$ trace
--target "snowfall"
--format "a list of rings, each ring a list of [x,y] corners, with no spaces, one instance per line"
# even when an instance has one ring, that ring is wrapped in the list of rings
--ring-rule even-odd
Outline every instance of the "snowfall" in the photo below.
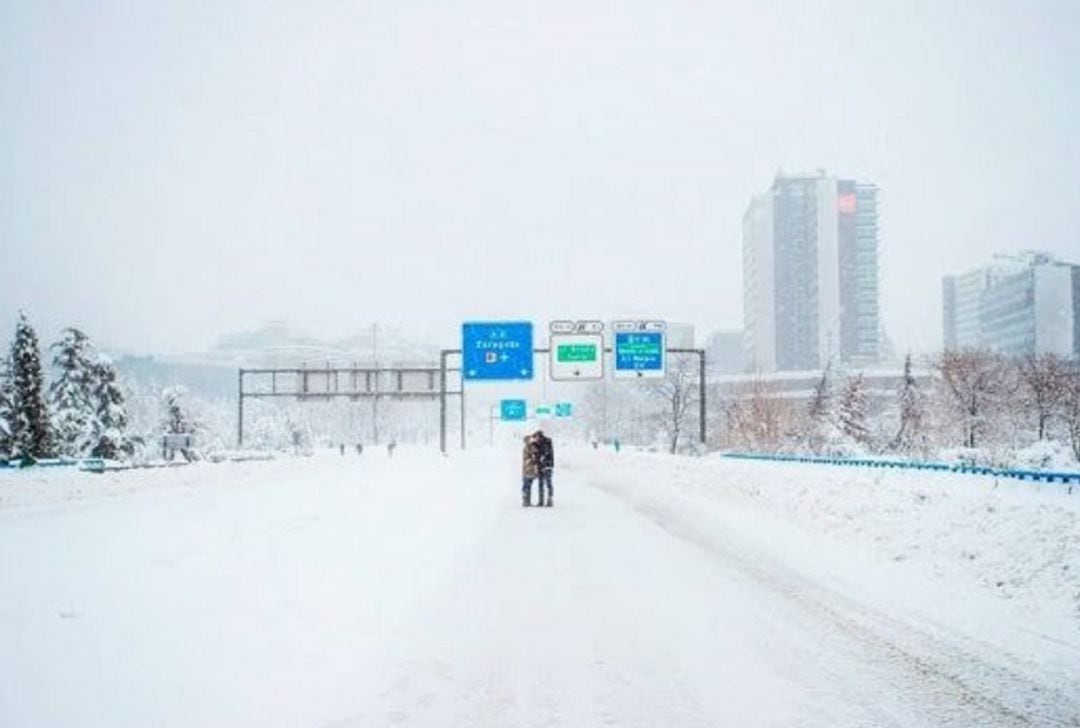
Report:
[[[1080,725],[1080,488],[957,474],[889,471],[558,447],[554,508],[521,508],[517,447],[440,455],[422,448],[340,454],[92,474],[68,468],[0,472],[0,726],[317,726],[915,726]]]

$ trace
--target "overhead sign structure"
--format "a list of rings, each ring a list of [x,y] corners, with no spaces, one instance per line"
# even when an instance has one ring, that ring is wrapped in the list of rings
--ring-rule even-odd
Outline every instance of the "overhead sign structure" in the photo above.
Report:
[[[573,407],[571,402],[560,402],[555,404],[554,412],[555,418],[563,418],[563,419],[572,417]]]
[[[500,401],[500,419],[503,421],[525,421],[527,418],[527,405],[526,400],[520,399],[505,399]]]
[[[666,325],[661,321],[619,321],[613,325],[615,336],[615,360],[614,375],[619,378],[656,378],[663,377],[665,373]]]
[[[529,380],[533,379],[533,328],[531,322],[468,322],[463,324],[462,365],[463,378],[467,381],[511,381]]]

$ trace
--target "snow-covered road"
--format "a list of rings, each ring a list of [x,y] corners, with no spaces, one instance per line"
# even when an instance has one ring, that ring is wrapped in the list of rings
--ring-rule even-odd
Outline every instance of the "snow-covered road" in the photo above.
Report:
[[[970,621],[957,596],[926,582],[917,570],[880,571],[875,558],[768,513],[676,486],[672,460],[582,451],[560,457],[554,509],[521,509],[515,456],[481,451],[446,459],[418,450],[396,457],[327,457],[96,476],[73,473],[4,475],[0,482],[0,726],[685,726],[1080,725],[1080,633],[1073,622],[1051,619],[1014,630],[1016,609],[976,595]],[[767,477],[765,469],[722,464],[743,481]]]

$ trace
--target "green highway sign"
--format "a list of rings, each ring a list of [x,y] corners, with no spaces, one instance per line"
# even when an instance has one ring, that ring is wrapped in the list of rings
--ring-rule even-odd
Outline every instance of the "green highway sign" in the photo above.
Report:
[[[598,356],[598,347],[594,344],[580,344],[568,343],[566,344],[559,344],[556,349],[556,357],[558,362],[570,362],[574,363],[585,362],[594,362]]]
[[[549,369],[551,379],[558,381],[585,380],[598,380],[604,377],[603,336],[599,333],[551,333],[549,343],[550,354]]]

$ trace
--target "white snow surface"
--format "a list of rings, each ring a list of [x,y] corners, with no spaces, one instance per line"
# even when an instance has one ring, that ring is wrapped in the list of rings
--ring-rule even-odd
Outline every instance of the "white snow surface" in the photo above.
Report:
[[[912,473],[586,450],[559,450],[554,509],[520,507],[517,452],[477,451],[446,457],[401,447],[392,460],[380,452],[97,474],[58,469],[0,472],[0,726],[746,726],[1080,725],[1080,491],[952,474]]]

